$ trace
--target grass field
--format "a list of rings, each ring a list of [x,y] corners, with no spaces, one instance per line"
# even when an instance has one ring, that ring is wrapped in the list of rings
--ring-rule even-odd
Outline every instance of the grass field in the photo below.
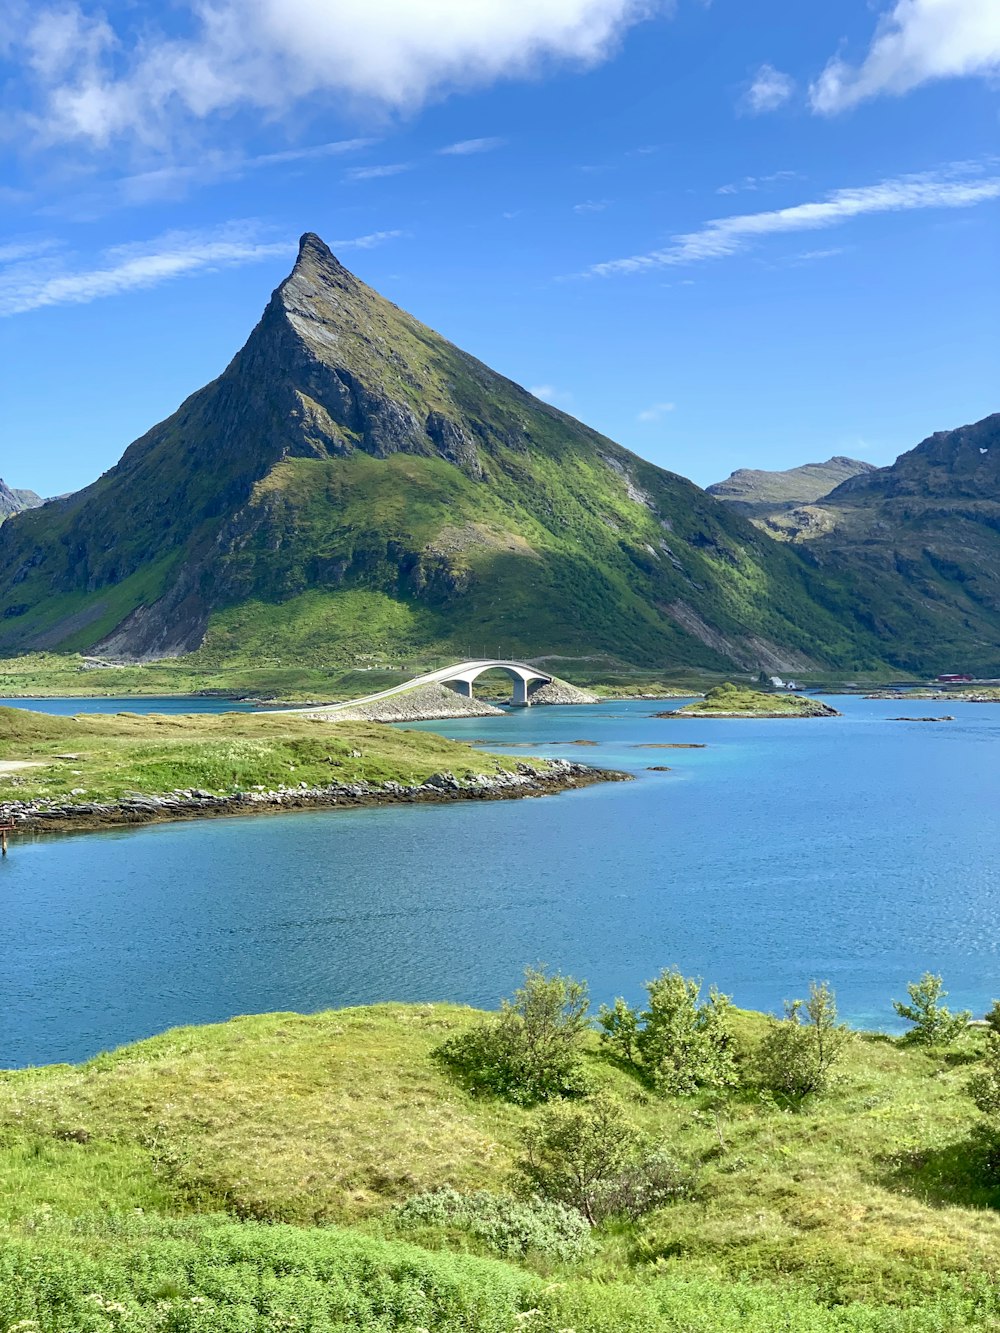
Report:
[[[400,730],[371,723],[321,722],[306,717],[241,713],[180,715],[95,714],[61,717],[22,709],[0,708],[0,801],[74,798],[91,802],[113,802],[132,792],[156,796],[197,787],[219,796],[259,786],[274,791],[279,785],[316,787],[355,782],[417,784],[442,769],[463,775],[516,768],[517,759],[494,756],[426,732]]]
[[[0,1330],[193,1329],[436,1330],[714,1333],[849,1330],[943,1333],[1000,1328],[995,1278],[1000,1257],[1000,1193],[987,1180],[971,1131],[978,1116],[964,1091],[979,1039],[933,1054],[876,1036],[857,1036],[833,1090],[793,1112],[754,1092],[661,1099],[602,1057],[593,1038],[585,1056],[589,1079],[618,1093],[632,1118],[690,1167],[696,1183],[692,1195],[634,1224],[604,1224],[587,1259],[568,1265],[530,1254],[517,1264],[495,1258],[486,1244],[444,1228],[401,1232],[393,1206],[432,1187],[508,1192],[524,1126],[540,1112],[465,1095],[430,1056],[435,1046],[479,1017],[459,1007],[384,1005],[308,1016],[280,1014],[241,1018],[216,1027],[180,1029],[79,1065],[0,1074]],[[737,1030],[742,1051],[749,1052],[763,1030],[763,1017],[742,1012]]]

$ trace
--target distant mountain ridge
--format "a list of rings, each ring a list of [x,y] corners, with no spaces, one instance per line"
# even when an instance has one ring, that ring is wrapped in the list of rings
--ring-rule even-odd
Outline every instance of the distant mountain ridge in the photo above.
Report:
[[[791,510],[773,520],[806,561],[832,578],[850,574],[858,591],[860,613],[880,637],[895,642],[899,659],[926,662],[941,670],[968,670],[987,675],[1000,674],[1000,416],[999,412],[973,424],[933,434],[887,467],[866,471],[847,480],[816,503]]]
[[[0,478],[0,523],[12,515],[41,505],[45,502],[33,491],[10,487]]]
[[[706,487],[709,494],[734,506],[749,517],[758,518],[802,505],[816,502],[847,480],[876,470],[872,464],[843,456],[835,456],[823,463],[811,463],[781,471],[769,471],[743,468],[735,471],[724,481]]]
[[[875,637],[852,619],[849,596],[824,586],[790,546],[771,543],[739,514],[683,479],[646,462],[497,374],[377,294],[344,269],[318,237],[306,233],[292,274],[278,287],[250,338],[223,373],[127,449],[120,462],[92,485],[0,528],[0,653],[38,649],[93,650],[135,661],[199,651],[203,661],[354,660],[367,654],[494,652],[519,656],[602,654],[637,664],[802,671],[819,664],[858,665],[879,660]]]

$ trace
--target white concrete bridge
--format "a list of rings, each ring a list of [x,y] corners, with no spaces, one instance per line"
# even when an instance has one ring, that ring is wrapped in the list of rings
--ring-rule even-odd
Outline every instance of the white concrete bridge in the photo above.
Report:
[[[314,712],[333,713],[341,709],[348,710],[390,698],[420,687],[432,684],[444,684],[459,694],[471,699],[475,680],[484,673],[493,670],[501,670],[511,677],[513,684],[513,705],[530,706],[532,689],[552,682],[553,677],[537,670],[528,664],[514,661],[495,659],[478,659],[463,662],[416,677],[400,685],[360,698],[352,699],[341,703],[303,709],[281,711],[300,713]]]

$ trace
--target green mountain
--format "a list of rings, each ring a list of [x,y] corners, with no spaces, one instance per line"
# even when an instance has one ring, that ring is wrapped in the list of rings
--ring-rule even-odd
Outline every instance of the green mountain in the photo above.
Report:
[[[196,652],[202,662],[351,662],[373,654],[454,653],[602,655],[637,664],[802,671],[814,664],[859,665],[878,656],[871,635],[850,621],[844,589],[821,581],[790,546],[773,543],[739,515],[686,480],[647,463],[491,370],[379,296],[342,267],[318,237],[306,234],[292,274],[274,293],[259,324],[224,373],[127,449],[120,462],[92,485],[0,529],[0,651],[87,650],[134,661]]]
[[[759,518],[819,500],[847,479],[876,470],[872,464],[842,456],[835,456],[823,463],[812,463],[782,471],[766,471],[743,468],[733,472],[727,480],[707,486],[707,493],[731,504],[748,517]]]
[[[32,491],[11,488],[0,478],[0,523],[9,517],[24,510],[40,506],[44,501]]]
[[[855,589],[858,618],[891,647],[892,660],[915,669],[940,672],[965,670],[983,675],[1000,675],[1000,413],[974,424],[934,434],[886,468],[871,470],[847,480],[819,502],[780,516],[787,537],[808,563],[834,580],[848,577]]]

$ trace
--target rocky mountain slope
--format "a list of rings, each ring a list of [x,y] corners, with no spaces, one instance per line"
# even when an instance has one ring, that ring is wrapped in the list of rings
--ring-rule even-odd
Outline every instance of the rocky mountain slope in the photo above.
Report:
[[[0,478],[0,523],[12,515],[27,509],[38,507],[43,503],[42,498],[30,490],[16,489],[10,487]]]
[[[371,653],[500,651],[502,655],[603,653],[633,663],[800,671],[819,663],[854,666],[878,657],[872,634],[852,621],[845,589],[822,581],[792,548],[770,542],[740,515],[685,480],[645,462],[497,374],[385,300],[343,268],[317,236],[305,235],[293,272],[274,293],[258,326],[224,373],[127,449],[120,462],[91,486],[0,529],[0,653],[45,648],[87,650],[134,661],[198,652],[203,662],[350,661]]]
[[[733,472],[727,480],[707,486],[707,492],[717,498],[731,504],[746,516],[759,519],[805,504],[816,502],[846,480],[875,470],[873,465],[843,456],[835,456],[823,463],[812,463],[782,471],[768,471],[743,468]]]
[[[894,660],[932,671],[966,670],[991,675],[1000,672],[1000,413],[974,424],[934,434],[889,466],[854,476],[815,504],[786,512],[781,519],[788,537],[806,561],[832,578],[848,577],[855,589],[858,614],[893,650]]]

